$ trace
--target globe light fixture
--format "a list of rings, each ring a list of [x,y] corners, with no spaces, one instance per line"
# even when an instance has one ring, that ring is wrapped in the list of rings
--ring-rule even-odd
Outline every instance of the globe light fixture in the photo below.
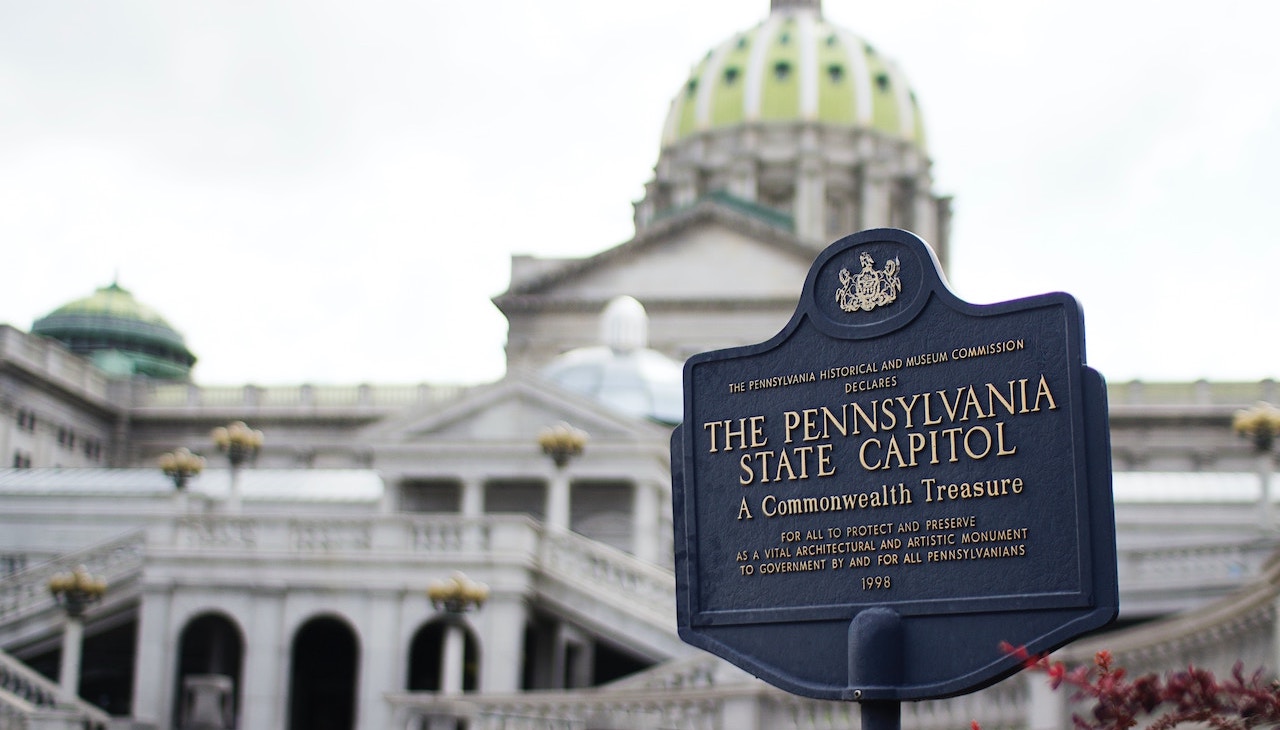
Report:
[[[180,491],[184,490],[190,478],[202,472],[206,462],[204,458],[191,452],[188,448],[182,447],[163,455],[159,458],[158,463],[164,474],[172,480],[176,489]]]
[[[557,468],[564,468],[572,458],[583,453],[588,437],[586,432],[567,423],[561,422],[546,428],[539,433],[538,442],[544,454],[549,455]]]
[[[264,440],[262,432],[251,428],[243,421],[235,421],[227,426],[214,429],[211,435],[216,447],[227,456],[231,468],[230,481],[230,492],[228,500],[228,509],[232,512],[239,512],[241,504],[240,489],[240,476],[241,468],[245,462],[253,460],[261,450]]]
[[[1273,451],[1277,435],[1280,435],[1280,409],[1269,403],[1260,401],[1249,408],[1240,410],[1235,413],[1232,422],[1233,431],[1241,437],[1249,440],[1253,445],[1256,457],[1256,468],[1260,485],[1260,504],[1259,517],[1263,531],[1275,530],[1274,511],[1270,491],[1271,474],[1273,466]]]
[[[78,618],[82,616],[87,608],[101,600],[105,594],[107,587],[106,581],[90,574],[82,564],[71,572],[57,573],[48,581],[48,587],[57,602],[70,616]]]
[[[1270,452],[1274,445],[1276,436],[1280,434],[1280,409],[1269,403],[1260,401],[1250,408],[1238,410],[1234,415],[1232,423],[1233,431],[1242,437],[1250,439],[1258,452]]]
[[[427,589],[427,595],[435,608],[457,616],[481,607],[489,597],[489,589],[487,585],[472,580],[461,572],[455,572],[449,578],[432,582]]]
[[[214,429],[211,435],[214,442],[218,449],[227,456],[232,468],[236,469],[246,462],[256,457],[264,442],[263,433],[259,430],[252,429],[243,421],[235,421],[227,426]]]

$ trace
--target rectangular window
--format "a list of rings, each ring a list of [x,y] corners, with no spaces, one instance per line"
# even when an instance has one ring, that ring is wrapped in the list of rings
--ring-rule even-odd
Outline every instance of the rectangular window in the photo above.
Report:
[[[17,414],[17,425],[19,429],[30,433],[34,433],[36,424],[36,418],[35,413],[26,409],[20,409]]]

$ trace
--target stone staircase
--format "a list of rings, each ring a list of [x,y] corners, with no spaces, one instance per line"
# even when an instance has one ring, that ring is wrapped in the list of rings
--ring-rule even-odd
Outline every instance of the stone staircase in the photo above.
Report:
[[[129,602],[136,598],[137,584],[143,568],[145,537],[143,531],[133,531],[109,541],[57,557],[0,580],[0,647],[11,646],[34,637],[60,632],[65,617],[48,590],[49,581],[55,574],[69,572],[82,565],[93,575],[105,578],[110,586],[105,603],[111,607]]]
[[[64,629],[65,615],[49,593],[48,584],[52,576],[83,566],[94,575],[105,577],[111,587],[110,602],[117,605],[131,602],[135,597],[143,564],[144,534],[136,531],[98,545],[67,554],[6,577],[0,584],[0,645],[10,645],[35,637],[57,635]],[[97,707],[65,692],[55,683],[4,651],[0,651],[0,730],[105,730],[113,725],[112,718]]]
[[[66,695],[58,685],[3,651],[0,651],[0,730],[107,730],[112,724],[111,716],[77,697]]]

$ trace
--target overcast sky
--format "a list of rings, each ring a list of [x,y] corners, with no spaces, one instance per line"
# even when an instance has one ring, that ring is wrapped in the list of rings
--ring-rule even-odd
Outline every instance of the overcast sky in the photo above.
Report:
[[[318,2],[263,0],[204,3],[0,0],[0,320],[27,331],[35,318],[116,278],[140,300],[163,312],[201,359],[194,374],[201,383],[483,382],[502,375],[505,321],[488,300],[507,287],[510,254],[585,255],[621,243],[632,235],[631,206],[652,174],[666,106],[706,50],[766,17],[768,0]],[[952,286],[968,301],[989,302],[1056,290],[1074,293],[1084,306],[1089,362],[1111,380],[1280,377],[1280,183],[1280,42],[1280,4],[1267,1],[1027,0],[825,0],[825,14],[898,62],[922,101],[938,192],[954,196]]]

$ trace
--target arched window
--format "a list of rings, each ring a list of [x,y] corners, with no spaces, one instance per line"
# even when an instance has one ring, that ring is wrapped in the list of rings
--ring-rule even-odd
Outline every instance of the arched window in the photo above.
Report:
[[[357,682],[359,661],[359,646],[355,633],[345,621],[332,617],[316,617],[303,624],[294,636],[291,653],[288,727],[292,730],[350,730],[355,727]]]
[[[219,613],[205,613],[192,618],[182,630],[179,641],[178,666],[176,677],[174,712],[174,727],[182,727],[193,719],[193,714],[209,714],[212,721],[223,722],[233,727],[236,723],[242,694],[242,659],[244,651],[244,638],[238,626],[228,617]]]

